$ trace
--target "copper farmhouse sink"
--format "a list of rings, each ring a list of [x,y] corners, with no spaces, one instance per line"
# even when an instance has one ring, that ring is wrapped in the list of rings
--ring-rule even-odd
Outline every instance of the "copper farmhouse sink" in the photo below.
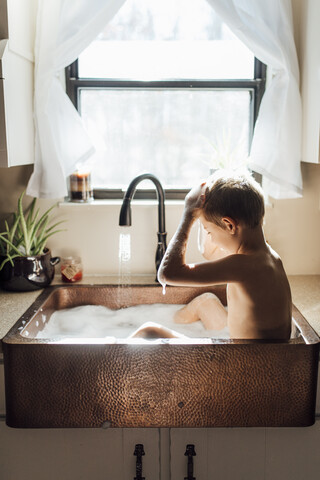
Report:
[[[307,426],[314,423],[319,341],[318,337],[298,310],[293,306],[293,321],[297,328],[297,335],[288,342],[242,340],[194,339],[187,341],[172,339],[137,343],[124,339],[112,342],[107,339],[66,339],[63,343],[54,338],[42,339],[33,338],[44,325],[44,320],[54,310],[81,305],[104,305],[114,309],[119,307],[118,285],[99,286],[73,285],[48,287],[19,320],[3,340],[5,377],[7,424],[12,427],[25,428],[84,427],[208,427]],[[226,301],[225,286],[198,288],[168,287],[165,296],[158,285],[131,285],[130,305],[158,303],[185,304],[204,291],[213,291],[222,301]]]

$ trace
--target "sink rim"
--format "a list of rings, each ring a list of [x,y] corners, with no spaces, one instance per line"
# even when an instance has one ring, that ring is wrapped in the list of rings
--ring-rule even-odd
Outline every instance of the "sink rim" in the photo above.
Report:
[[[211,345],[224,344],[252,344],[259,343],[290,344],[295,345],[300,344],[315,344],[320,342],[320,338],[296,306],[292,303],[292,319],[298,331],[298,337],[290,339],[286,342],[279,340],[229,339],[201,338],[194,337],[186,339],[158,339],[154,340],[136,339],[116,339],[116,343],[107,338],[86,338],[74,337],[62,339],[53,337],[46,339],[41,339],[29,337],[21,335],[22,332],[40,311],[45,306],[47,301],[59,290],[72,289],[118,289],[120,285],[115,283],[111,284],[98,284],[96,285],[90,284],[56,285],[50,286],[43,290],[30,306],[12,327],[2,340],[3,343],[18,344],[38,344],[71,345],[78,344],[99,345],[103,344],[108,345],[124,344],[141,345],[166,345],[170,344],[175,345],[192,345],[196,344],[203,345],[207,344]],[[163,288],[157,284],[147,284],[129,284],[121,285],[121,288],[127,288],[140,289],[142,288],[159,289]],[[205,290],[209,288],[213,288],[220,292],[223,297],[227,285],[216,285],[209,287],[199,287],[199,290]],[[189,288],[198,288],[198,287],[183,287],[167,286],[166,289]]]

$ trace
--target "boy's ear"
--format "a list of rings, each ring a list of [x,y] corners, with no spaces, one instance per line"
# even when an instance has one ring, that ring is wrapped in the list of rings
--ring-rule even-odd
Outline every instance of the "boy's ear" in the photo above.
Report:
[[[225,228],[229,233],[233,235],[235,234],[237,230],[238,224],[235,220],[230,217],[223,217],[222,220],[223,223]]]

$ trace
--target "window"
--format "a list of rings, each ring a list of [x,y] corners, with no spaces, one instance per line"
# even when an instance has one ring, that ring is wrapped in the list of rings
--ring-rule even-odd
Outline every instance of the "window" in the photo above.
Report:
[[[81,114],[96,147],[96,154],[91,158],[92,179],[96,197],[100,193],[121,198],[130,181],[138,174],[148,172],[157,175],[170,197],[170,193],[184,192],[192,186],[196,179],[205,178],[213,168],[243,161],[248,155],[254,124],[264,90],[266,69],[221,21],[212,8],[205,0],[164,0],[153,2],[146,0],[126,0],[124,5],[97,38],[66,71],[67,92]]]

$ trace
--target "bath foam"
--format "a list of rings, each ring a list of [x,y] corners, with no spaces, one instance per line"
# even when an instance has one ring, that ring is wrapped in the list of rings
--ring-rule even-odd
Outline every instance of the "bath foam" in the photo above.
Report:
[[[106,337],[127,338],[133,333],[142,325],[148,322],[152,322],[173,330],[178,333],[193,338],[230,338],[229,333],[227,328],[219,331],[213,330],[206,330],[200,320],[191,324],[178,324],[174,322],[174,313],[183,307],[183,305],[164,304],[153,304],[149,305],[139,305],[117,310],[113,310],[103,306],[87,305],[55,311],[45,325],[44,329],[38,333],[36,338],[66,338],[70,337],[91,338],[102,338]]]

